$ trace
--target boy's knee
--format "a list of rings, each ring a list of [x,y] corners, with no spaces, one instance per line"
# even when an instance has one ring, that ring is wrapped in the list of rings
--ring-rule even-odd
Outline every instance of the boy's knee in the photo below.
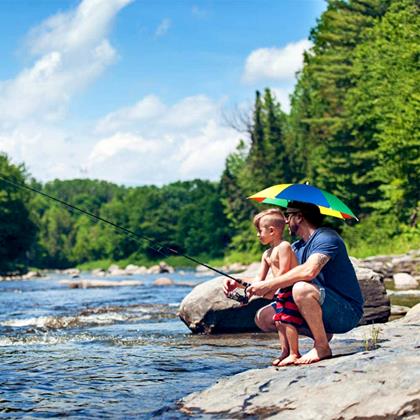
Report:
[[[254,321],[258,328],[265,332],[268,332],[273,330],[273,328],[274,324],[272,319],[273,313],[272,315],[268,309],[267,311],[267,307],[264,307],[257,311],[256,315],[255,316]]]

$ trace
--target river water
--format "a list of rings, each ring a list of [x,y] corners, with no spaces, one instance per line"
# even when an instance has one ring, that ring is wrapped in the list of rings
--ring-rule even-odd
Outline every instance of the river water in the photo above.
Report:
[[[66,416],[72,418],[181,418],[186,416],[178,411],[176,401],[189,393],[206,388],[222,376],[234,374],[252,368],[266,366],[277,353],[277,342],[274,334],[248,334],[213,336],[192,335],[176,314],[181,301],[194,285],[206,279],[191,272],[182,274],[167,275],[177,283],[188,282],[193,285],[157,286],[152,283],[158,276],[131,276],[129,280],[141,280],[145,284],[136,286],[97,288],[71,288],[60,281],[70,279],[58,274],[34,280],[0,282],[0,349],[1,361],[0,384],[0,418],[38,418]],[[86,274],[83,279],[93,279],[92,275]]]
[[[215,336],[193,335],[177,316],[179,304],[195,285],[208,279],[193,272],[167,274],[176,284],[172,286],[156,286],[153,281],[162,275],[132,276],[128,279],[142,281],[142,285],[120,287],[86,288],[72,288],[62,282],[72,279],[55,273],[41,279],[0,282],[0,418],[43,418],[52,417],[87,418],[184,418],[188,416],[178,410],[177,401],[190,393],[207,388],[221,378],[253,368],[264,368],[278,355],[278,342],[276,334],[253,333]],[[333,351],[337,355],[364,350],[364,343],[356,340],[334,340]],[[304,339],[300,341],[301,352],[309,350],[312,344],[311,340]],[[91,274],[82,274],[83,279],[94,280]],[[112,281],[125,280],[113,276]]]

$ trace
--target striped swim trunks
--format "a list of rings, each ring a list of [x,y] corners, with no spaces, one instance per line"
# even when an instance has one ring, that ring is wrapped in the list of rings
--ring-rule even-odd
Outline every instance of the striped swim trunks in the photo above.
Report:
[[[273,321],[279,321],[283,323],[287,323],[292,325],[296,327],[300,327],[305,325],[305,320],[301,315],[293,299],[292,290],[292,285],[290,287],[279,289],[276,295],[276,299],[272,305],[276,312],[273,317]]]

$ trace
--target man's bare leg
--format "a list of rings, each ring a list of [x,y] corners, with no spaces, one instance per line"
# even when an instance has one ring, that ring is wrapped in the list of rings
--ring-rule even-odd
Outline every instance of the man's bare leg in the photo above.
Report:
[[[299,352],[298,345],[298,331],[293,325],[289,324],[282,324],[285,334],[286,341],[289,349],[289,355],[282,360],[278,364],[278,366],[285,366],[294,364],[301,356]]]
[[[272,365],[275,366],[281,366],[283,361],[284,360],[289,357],[290,351],[289,344],[287,338],[285,325],[280,322],[275,322],[275,325],[277,329],[279,337],[281,353],[279,357],[274,360],[273,359]]]
[[[298,307],[301,314],[304,318],[310,329],[314,340],[314,348],[294,362],[297,364],[307,364],[314,363],[327,358],[331,357],[332,353],[328,342],[328,338],[322,320],[322,310],[319,301],[319,292],[317,287],[307,282],[303,282],[294,283],[293,290],[293,297],[295,302]]]

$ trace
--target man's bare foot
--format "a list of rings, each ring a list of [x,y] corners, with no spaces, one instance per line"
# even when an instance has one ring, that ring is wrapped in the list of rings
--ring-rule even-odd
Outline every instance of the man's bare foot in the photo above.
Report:
[[[282,352],[280,356],[272,361],[272,366],[279,366],[280,363],[289,356],[289,352]]]
[[[322,360],[330,358],[333,355],[329,346],[326,347],[315,347],[307,353],[298,359],[297,359],[295,363],[296,365],[305,364],[309,364],[318,362]]]
[[[282,360],[281,362],[276,365],[280,367],[296,364],[294,363],[302,356],[299,354],[292,354]]]

